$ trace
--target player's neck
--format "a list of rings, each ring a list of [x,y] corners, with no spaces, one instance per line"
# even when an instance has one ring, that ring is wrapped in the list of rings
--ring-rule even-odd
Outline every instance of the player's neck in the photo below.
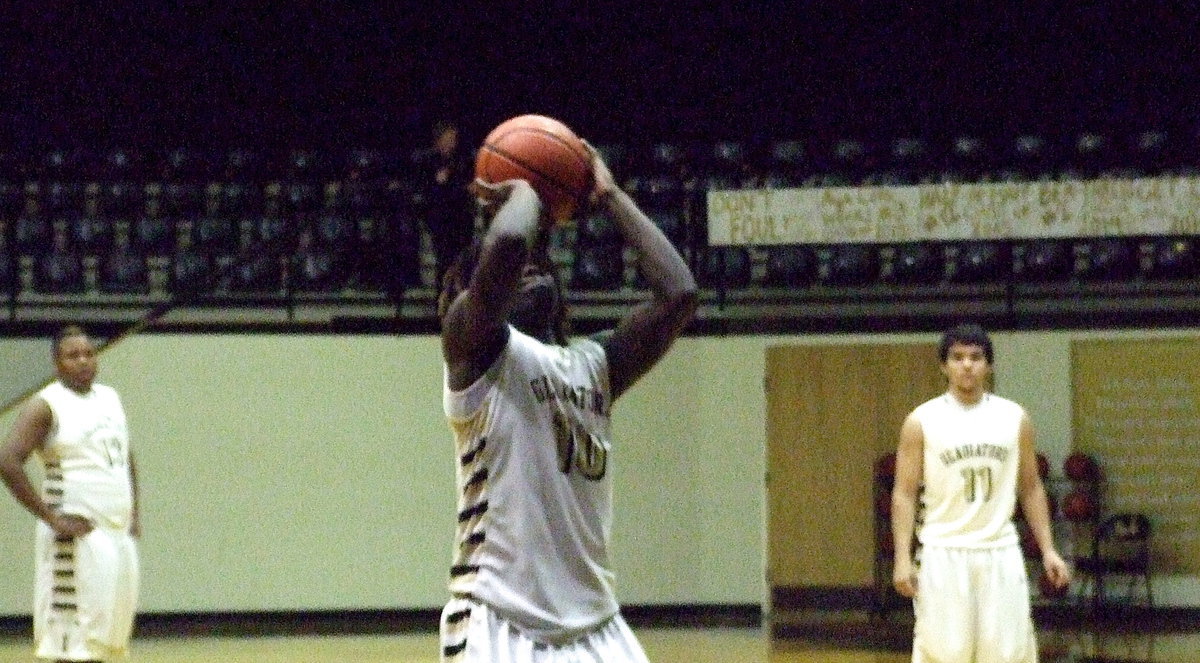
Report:
[[[92,382],[80,383],[82,382],[73,382],[60,379],[60,382],[71,391],[80,395],[86,395],[92,390]]]
[[[548,328],[539,328],[533,329],[519,329],[524,333],[547,345],[555,345],[559,342],[552,330]]]
[[[966,406],[971,406],[979,403],[982,399],[985,393],[982,388],[958,388],[951,386],[948,393],[960,404]]]

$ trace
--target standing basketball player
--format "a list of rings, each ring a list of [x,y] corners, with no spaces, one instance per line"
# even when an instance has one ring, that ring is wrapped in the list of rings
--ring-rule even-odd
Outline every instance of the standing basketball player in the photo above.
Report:
[[[1019,502],[1041,552],[1046,575],[1059,588],[1070,582],[1070,570],[1053,545],[1047,497],[1038,471],[1033,428],[1022,406],[986,391],[994,360],[991,340],[979,325],[968,324],[949,329],[942,338],[938,354],[949,385],[946,393],[918,406],[903,422],[898,447],[892,521],[894,536],[894,585],[898,592],[914,599],[915,623],[912,660],[916,663],[1036,663],[1036,639],[1030,608],[1030,595],[1023,557],[1012,517]],[[919,490],[922,486],[922,521],[918,537],[922,548],[919,569],[914,564],[912,549]]]
[[[615,183],[604,162],[592,151],[596,182],[591,201],[614,221],[628,244],[636,249],[652,298],[627,314],[612,332],[592,339],[567,340],[564,330],[564,302],[546,250],[549,215],[529,183],[515,180],[495,185],[475,184],[490,221],[484,237],[461,255],[449,274],[440,301],[445,368],[444,407],[456,441],[458,517],[448,602],[441,619],[442,661],[516,663],[583,661],[645,663],[645,653],[618,611],[608,550],[612,516],[612,452],[610,417],[612,404],[661,358],[694,315],[697,298],[695,281],[676,249]]]
[[[126,655],[131,634],[139,581],[138,560],[135,539],[139,534],[136,473],[123,407],[115,389],[93,382],[97,369],[97,351],[92,341],[80,326],[68,326],[58,333],[51,347],[58,379],[31,398],[22,409],[0,454],[0,473],[16,500],[37,517],[34,616],[35,649],[37,657],[61,661],[103,661]],[[33,486],[23,467],[32,453],[39,455],[45,469],[40,493]]]

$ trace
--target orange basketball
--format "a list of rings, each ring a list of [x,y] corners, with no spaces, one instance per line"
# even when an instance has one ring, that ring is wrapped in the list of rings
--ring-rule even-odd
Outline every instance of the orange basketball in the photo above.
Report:
[[[579,137],[568,127],[556,119],[539,115],[521,115],[503,122],[489,133],[478,152],[475,167],[476,178],[494,183],[512,179],[527,180],[539,195],[555,221],[565,223],[572,219],[594,186],[591,154]]]

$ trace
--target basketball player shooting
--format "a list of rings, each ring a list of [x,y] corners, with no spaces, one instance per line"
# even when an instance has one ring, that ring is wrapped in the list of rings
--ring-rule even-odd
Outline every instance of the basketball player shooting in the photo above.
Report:
[[[693,316],[697,303],[696,283],[680,255],[627,194],[619,189],[598,153],[588,145],[595,182],[587,203],[609,216],[637,254],[652,297],[627,313],[610,333],[569,342],[564,333],[564,302],[547,250],[547,231],[554,221],[533,186],[521,179],[474,184],[489,219],[484,236],[465,251],[447,274],[439,301],[445,369],[444,408],[456,443],[458,512],[450,591],[440,624],[443,662],[545,663],[583,660],[646,663],[645,653],[619,612],[609,561],[612,497],[610,414],[613,403],[662,358]]]
[[[910,413],[901,427],[892,504],[895,589],[914,601],[913,663],[1036,663],[1038,653],[1023,555],[1012,517],[1018,502],[1040,549],[1046,577],[1054,586],[1065,587],[1070,580],[1070,569],[1054,547],[1046,492],[1039,474],[1032,423],[1021,405],[986,391],[993,361],[992,340],[980,326],[968,323],[948,330],[942,337],[938,355],[949,385],[947,392],[920,405]],[[912,548],[919,488],[923,486],[920,569],[914,563]]]

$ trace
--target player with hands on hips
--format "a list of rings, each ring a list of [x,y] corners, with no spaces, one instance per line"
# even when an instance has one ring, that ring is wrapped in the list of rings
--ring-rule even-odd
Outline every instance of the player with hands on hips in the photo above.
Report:
[[[130,447],[126,416],[119,396],[113,388],[94,382],[97,371],[97,349],[85,331],[76,325],[68,325],[56,335],[51,346],[57,379],[28,399],[19,414],[0,453],[0,475],[16,500],[38,519],[35,536],[34,635],[36,657],[53,660],[94,661],[115,659],[126,655],[132,631],[139,584],[137,540],[140,535],[136,465]],[[44,469],[41,490],[36,489],[24,469],[25,463],[36,453]]]

